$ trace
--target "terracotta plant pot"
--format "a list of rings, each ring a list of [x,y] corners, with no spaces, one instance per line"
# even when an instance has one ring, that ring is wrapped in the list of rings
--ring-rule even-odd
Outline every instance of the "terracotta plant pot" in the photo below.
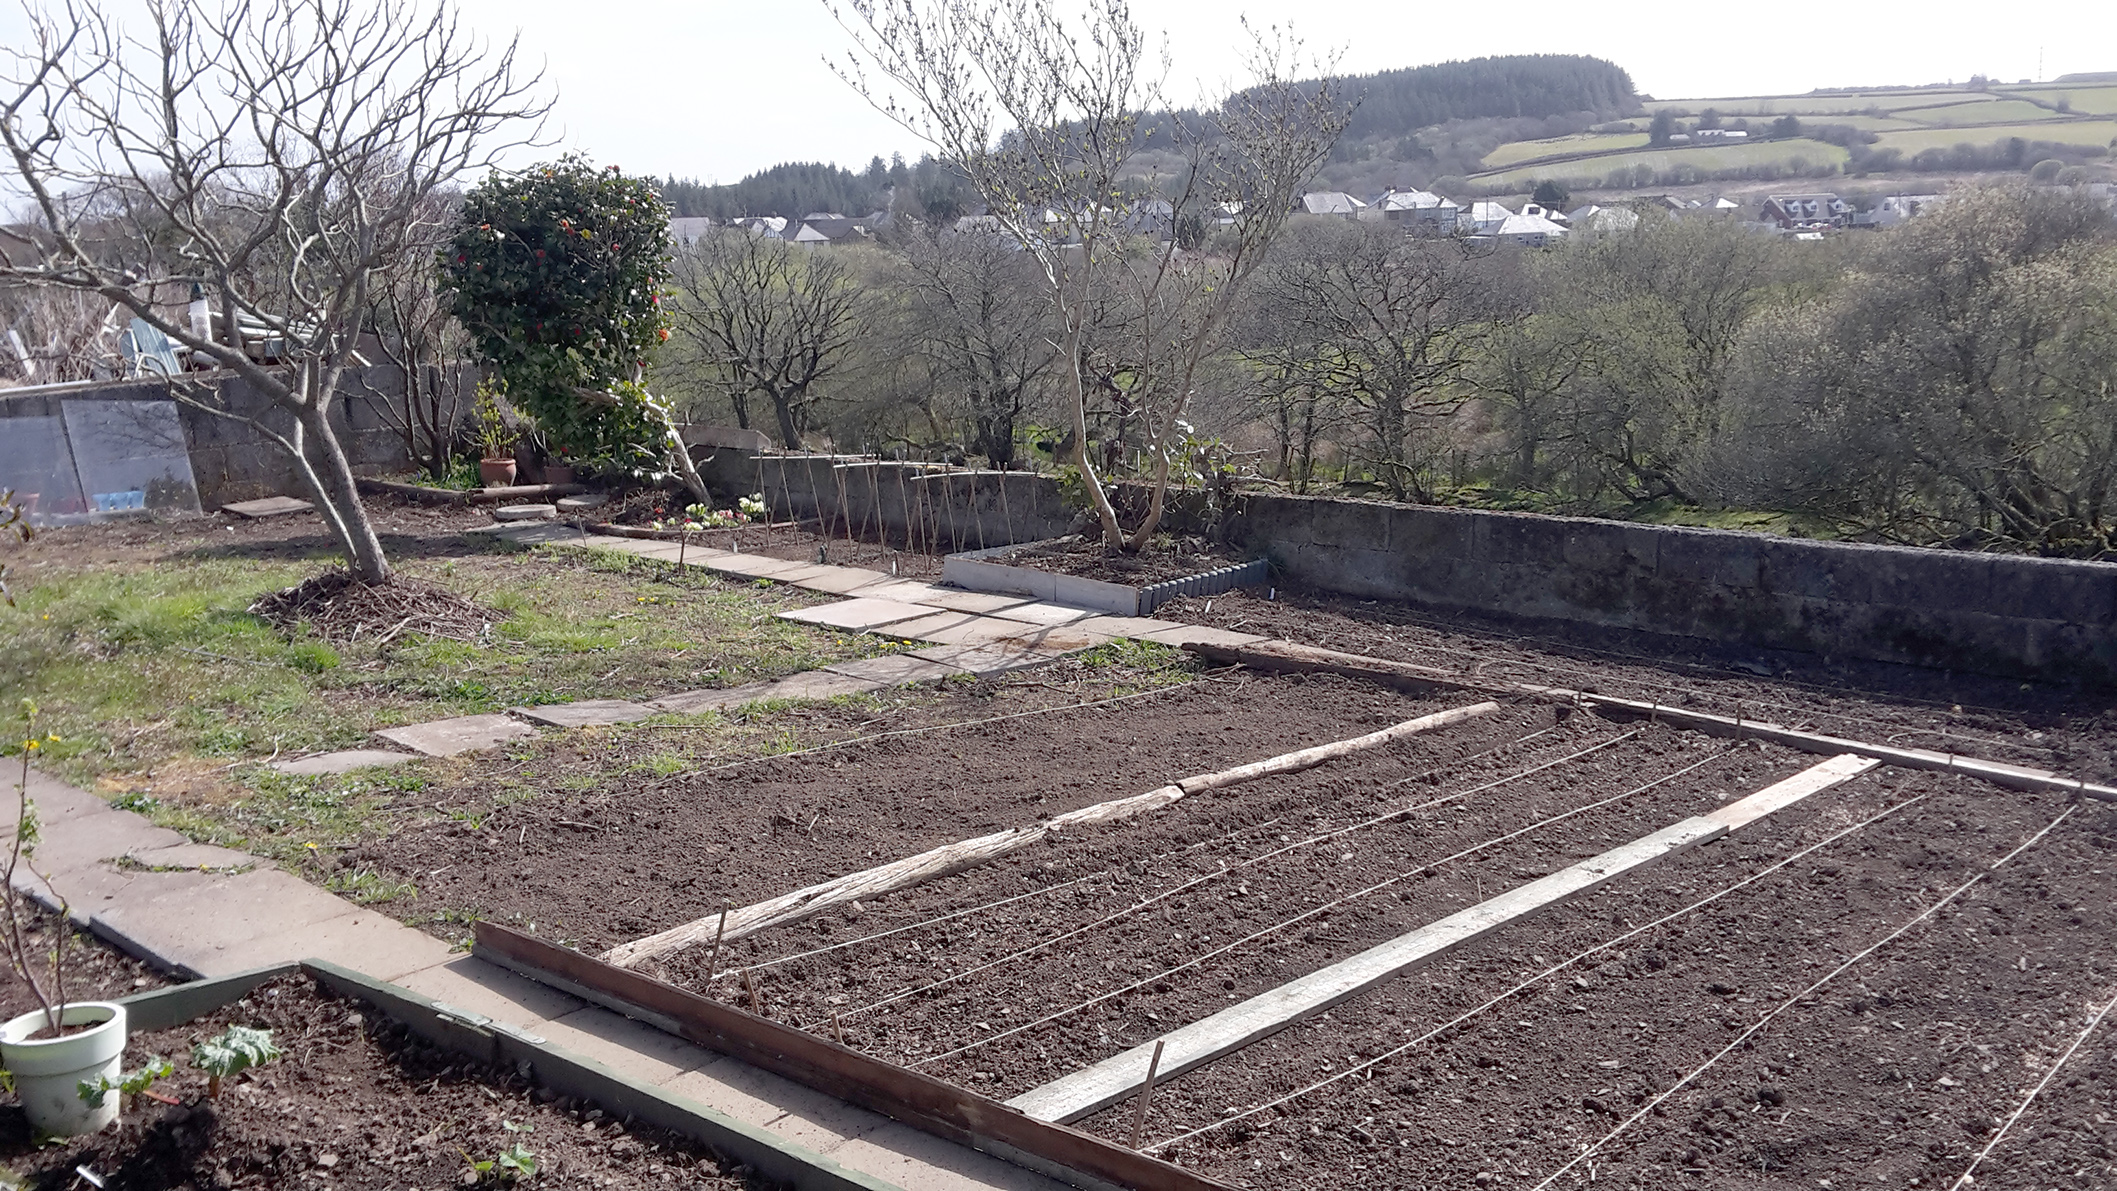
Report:
[[[13,1076],[15,1088],[29,1123],[48,1134],[60,1137],[77,1136],[105,1129],[118,1118],[121,1096],[116,1090],[106,1094],[101,1105],[90,1105],[79,1096],[79,1085],[101,1076],[117,1079],[128,1034],[125,1007],[113,1003],[76,1002],[60,1009],[60,1020],[70,1027],[89,1027],[67,1035],[31,1040],[27,1036],[44,1027],[44,1012],[36,1010],[0,1025],[0,1059]]]
[[[543,482],[551,485],[575,483],[575,469],[569,464],[553,461],[545,464],[542,470]]]
[[[504,458],[485,458],[480,460],[480,477],[483,484],[488,487],[500,487],[513,485],[517,475],[517,461],[511,457]]]

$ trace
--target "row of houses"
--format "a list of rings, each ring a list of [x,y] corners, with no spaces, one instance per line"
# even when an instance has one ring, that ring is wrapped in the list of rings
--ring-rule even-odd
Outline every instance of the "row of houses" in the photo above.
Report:
[[[1610,234],[1636,227],[1644,210],[1676,217],[1733,221],[1760,233],[1812,238],[1850,227],[1888,227],[1940,204],[1944,196],[1931,194],[1890,196],[1863,212],[1834,193],[1775,194],[1749,205],[1724,196],[1693,200],[1663,195],[1604,205],[1588,203],[1562,213],[1531,202],[1517,210],[1487,199],[1462,204],[1426,190],[1389,190],[1369,201],[1342,191],[1311,192],[1302,197],[1302,211],[1309,215],[1394,223],[1417,235],[1477,238],[1539,248],[1573,235]]]

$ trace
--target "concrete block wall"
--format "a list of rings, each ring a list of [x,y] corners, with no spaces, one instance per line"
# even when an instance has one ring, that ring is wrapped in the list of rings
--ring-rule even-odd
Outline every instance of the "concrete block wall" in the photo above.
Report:
[[[1245,496],[1229,526],[1229,537],[1295,582],[1352,595],[1866,659],[2006,675],[2117,685],[2117,564],[1791,539],[1760,534],[1494,512],[1270,495]]]
[[[776,519],[827,518],[832,524],[849,523],[857,533],[885,533],[891,541],[947,552],[979,549],[1053,537],[1065,532],[1074,519],[1053,480],[1032,473],[955,469],[853,456],[800,453],[757,453],[721,446],[700,464],[701,475],[724,501],[762,492]]]

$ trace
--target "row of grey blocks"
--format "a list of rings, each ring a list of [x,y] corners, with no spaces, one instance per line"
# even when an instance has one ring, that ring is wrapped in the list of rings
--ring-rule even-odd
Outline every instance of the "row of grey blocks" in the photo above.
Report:
[[[1166,581],[1140,587],[1138,616],[1150,616],[1161,604],[1180,596],[1206,596],[1219,594],[1241,587],[1263,582],[1268,577],[1268,562],[1262,558],[1196,575]]]

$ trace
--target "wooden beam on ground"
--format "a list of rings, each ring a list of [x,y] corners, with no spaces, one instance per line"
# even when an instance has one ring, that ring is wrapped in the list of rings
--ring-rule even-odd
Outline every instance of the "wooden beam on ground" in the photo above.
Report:
[[[937,1079],[849,1049],[825,1039],[490,922],[476,923],[473,954],[557,989],[636,1018],[695,1043],[942,1138],[977,1149],[1078,1186],[1131,1188],[1135,1191],[1226,1191],[1227,1185],[1081,1131],[1027,1117],[995,1101]]]
[[[604,961],[626,967],[723,937],[730,942],[768,927],[804,918],[834,906],[907,888],[989,862],[1074,828],[1109,824],[1171,805],[1189,794],[1301,770],[1495,712],[1501,705],[1488,702],[1429,714],[1357,738],[1305,749],[1216,773],[1194,776],[1143,794],[1091,805],[1030,825],[940,846],[916,855],[845,875],[727,913],[723,936],[721,915],[717,912],[604,952]]]
[[[1452,689],[1580,706],[1632,716],[1656,719],[1714,734],[1744,739],[1763,739],[1817,755],[1855,754],[1904,768],[1957,773],[2016,789],[2069,793],[2104,801],[2117,801],[2117,788],[2059,775],[2053,771],[1986,760],[1950,752],[1897,747],[1788,728],[1773,722],[1711,714],[1657,703],[1559,687],[1480,678],[1469,673],[1306,646],[1275,640],[1234,647],[1194,643],[1182,647],[1208,660],[1246,665],[1274,672],[1330,673],[1358,677],[1405,689]]]
[[[1139,1092],[1158,1046],[1164,1047],[1157,1079],[1174,1078],[1250,1045],[1467,944],[1594,889],[1626,873],[1723,836],[1770,813],[1874,768],[1879,762],[1841,755],[1706,815],[1693,817],[1521,886],[1015,1097],[1008,1104],[1037,1119],[1072,1123]]]

